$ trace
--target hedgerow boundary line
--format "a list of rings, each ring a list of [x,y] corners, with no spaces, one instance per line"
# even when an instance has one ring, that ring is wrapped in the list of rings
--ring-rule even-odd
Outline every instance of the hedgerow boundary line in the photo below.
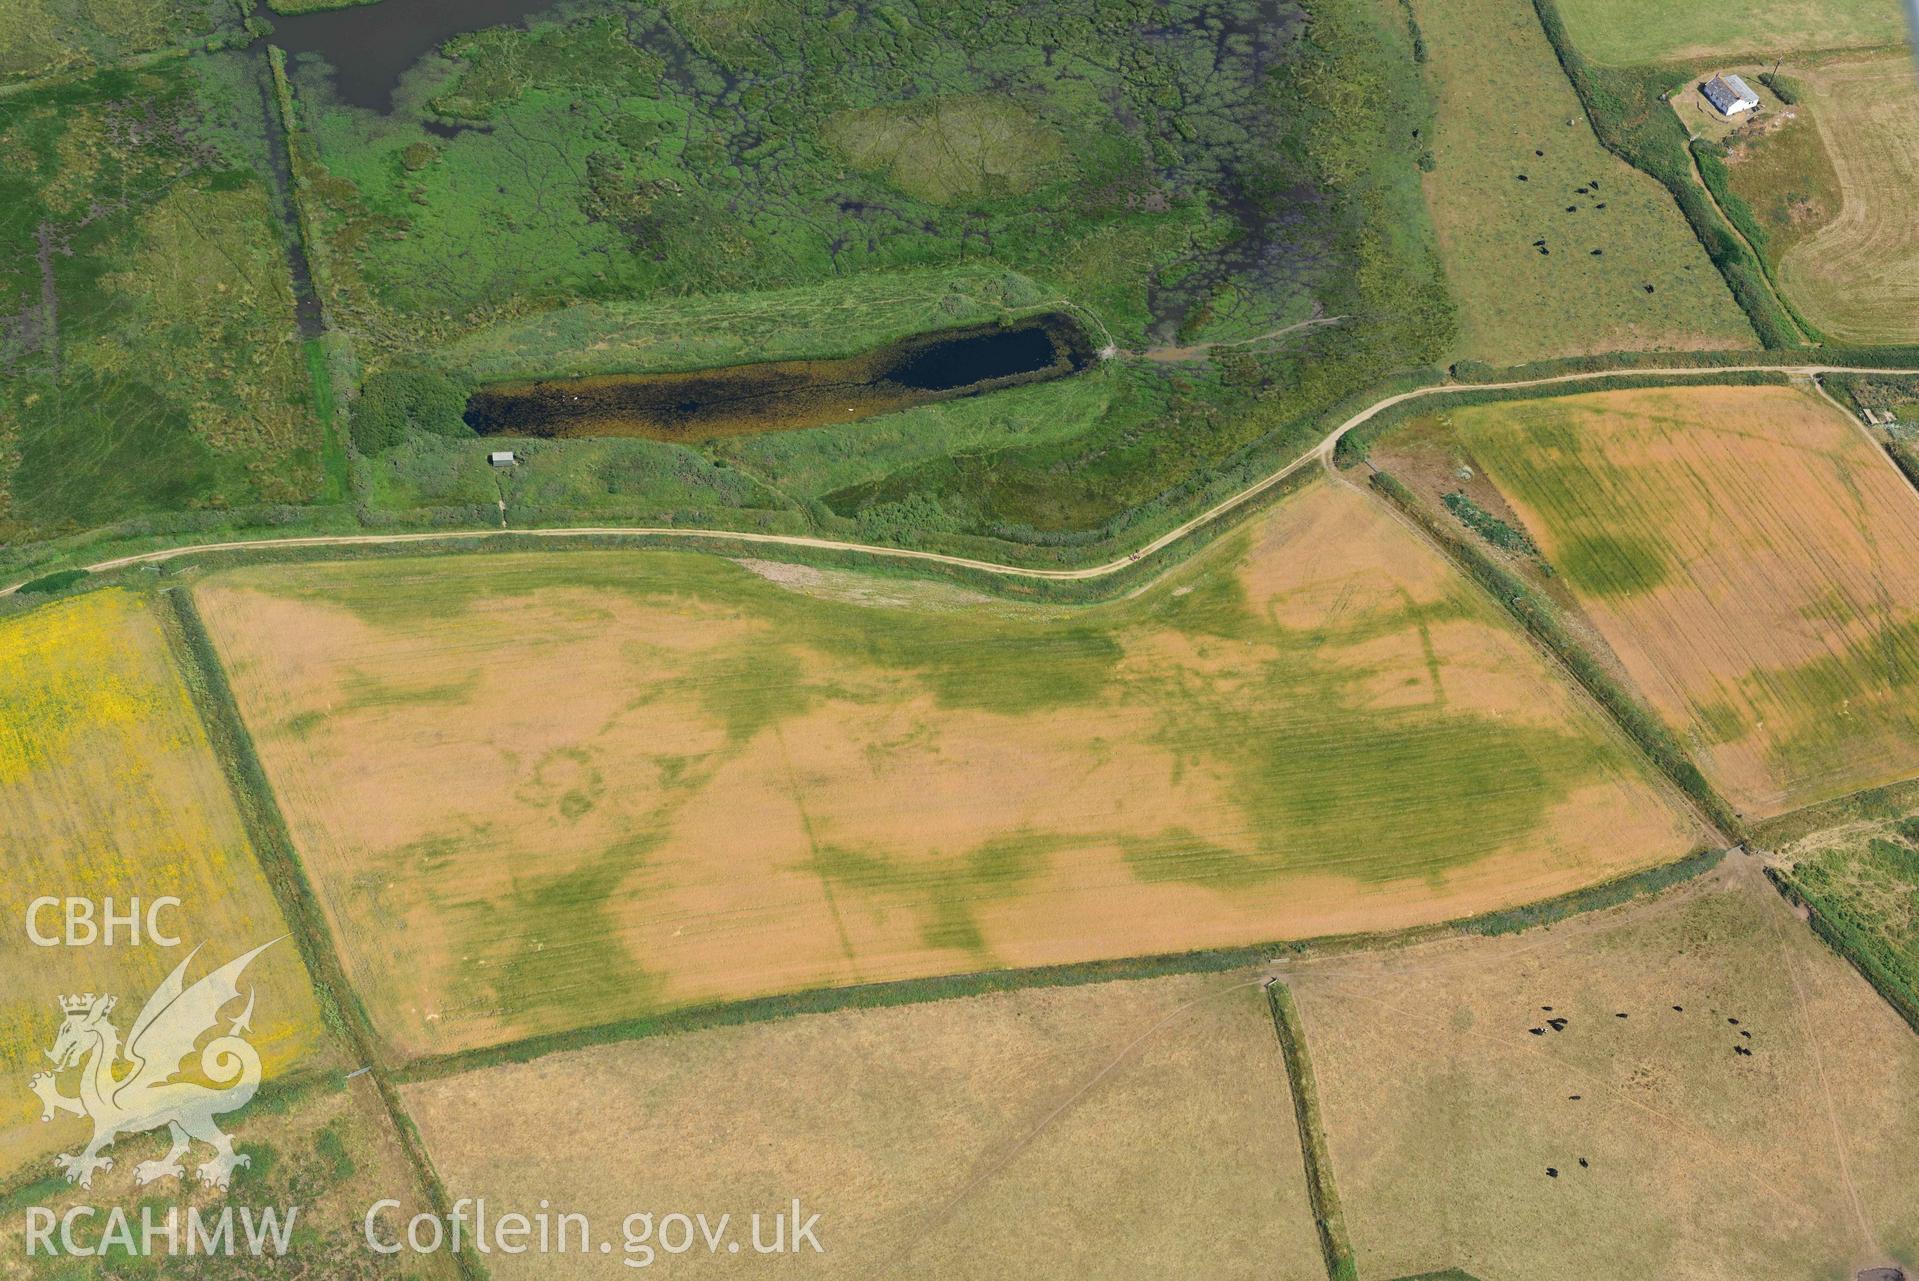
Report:
[[[1330,1150],[1320,1112],[1317,1085],[1308,1054],[1300,1014],[1290,989],[1277,978],[1264,985],[1294,1107],[1297,1130],[1306,1173],[1308,1195],[1329,1281],[1357,1281],[1357,1262],[1346,1226],[1332,1171]]]
[[[450,1216],[451,1202],[417,1130],[386,1073],[377,1035],[357,992],[345,975],[322,911],[293,844],[291,834],[233,695],[213,642],[188,592],[175,586],[160,593],[165,624],[176,646],[182,673],[238,808],[246,834],[304,961],[325,1022],[344,1041],[375,1088],[386,1116],[412,1167],[424,1199],[443,1223]],[[467,1245],[451,1252],[463,1281],[484,1281],[485,1274]]]

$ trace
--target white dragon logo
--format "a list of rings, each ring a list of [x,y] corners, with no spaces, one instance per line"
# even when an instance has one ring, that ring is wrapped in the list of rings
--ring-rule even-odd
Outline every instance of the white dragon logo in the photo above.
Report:
[[[226,1032],[201,1048],[198,1063],[207,1080],[228,1082],[216,1087],[176,1078],[203,1034],[217,1026],[221,1009],[239,997],[239,975],[276,938],[186,986],[184,975],[198,948],[158,986],[134,1021],[122,1049],[119,1032],[108,1018],[118,999],[90,994],[60,998],[65,1019],[49,1057],[55,1071],[38,1073],[28,1084],[43,1103],[43,1122],[62,1112],[93,1119],[94,1136],[80,1154],[62,1154],[54,1160],[70,1182],[89,1189],[95,1170],[112,1170],[114,1162],[101,1153],[121,1135],[169,1128],[172,1147],[163,1159],[141,1162],[133,1172],[138,1185],[185,1174],[179,1160],[195,1139],[213,1147],[214,1156],[196,1168],[201,1183],[226,1189],[234,1169],[251,1164],[213,1120],[242,1108],[252,1099],[263,1077],[259,1053],[239,1034],[250,1029],[255,994],[249,989],[246,1007]],[[60,1094],[55,1074],[81,1067],[78,1096]]]

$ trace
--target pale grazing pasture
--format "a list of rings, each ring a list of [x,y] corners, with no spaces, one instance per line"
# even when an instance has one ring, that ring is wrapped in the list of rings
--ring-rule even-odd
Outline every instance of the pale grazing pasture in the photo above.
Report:
[[[1288,979],[1302,1012],[1337,1184],[1361,1277],[1391,1278],[1457,1268],[1479,1278],[1584,1281],[1598,1277],[1683,1277],[1691,1281],[1819,1281],[1914,1258],[1919,1246],[1919,1040],[1869,986],[1803,925],[1744,855],[1735,855],[1714,875],[1661,898],[1576,918],[1542,931],[1436,944],[1299,965]]]
[[[1235,973],[1027,991],[877,1010],[860,1010],[607,1045],[410,1085],[402,1092],[452,1196],[485,1197],[495,1213],[532,1212],[544,1201],[589,1215],[626,1255],[618,1226],[631,1213],[729,1215],[736,1239],[751,1244],[751,1215],[762,1214],[761,1241],[772,1242],[771,1218],[797,1198],[816,1225],[823,1252],[781,1257],[705,1249],[657,1257],[660,1268],[685,1277],[936,1278],[940,1281],[1021,1281],[1032,1277],[1298,1279],[1323,1275],[1285,1072],[1259,974]],[[490,1263],[498,1280],[580,1277],[601,1261],[529,1256]]]

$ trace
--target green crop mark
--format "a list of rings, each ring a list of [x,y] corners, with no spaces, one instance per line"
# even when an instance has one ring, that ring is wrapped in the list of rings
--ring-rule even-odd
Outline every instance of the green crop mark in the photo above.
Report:
[[[1666,582],[1669,576],[1669,565],[1660,547],[1650,539],[1615,533],[1586,534],[1566,539],[1553,558],[1572,585],[1601,597],[1621,597],[1647,592]]]
[[[918,922],[920,941],[925,947],[969,952],[983,962],[993,959],[976,914],[982,904],[1017,896],[1043,869],[1052,853],[1081,844],[1080,839],[1053,833],[1019,831],[988,840],[960,855],[905,860],[873,849],[821,843],[807,865],[835,895],[848,895],[869,909],[910,911]]]

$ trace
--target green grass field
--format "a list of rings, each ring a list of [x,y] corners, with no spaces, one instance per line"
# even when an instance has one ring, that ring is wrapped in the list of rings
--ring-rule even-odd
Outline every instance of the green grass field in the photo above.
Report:
[[[1439,111],[1426,189],[1461,318],[1460,355],[1496,364],[1619,349],[1729,348],[1754,345],[1753,331],[1666,190],[1601,148],[1531,6],[1522,0],[1415,0],[1414,9],[1431,56],[1424,69],[1436,87]]]
[[[0,298],[15,310],[0,323],[0,541],[29,540],[157,513],[223,510],[312,500],[320,486],[322,443],[295,318],[288,262],[262,173],[266,155],[258,85],[238,54],[171,62],[0,99]]]
[[[706,292],[671,298],[586,302],[483,328],[445,347],[439,361],[447,371],[484,383],[533,376],[571,377],[618,372],[661,372],[786,359],[850,356],[925,330],[962,327],[1042,311],[1065,303],[1065,297],[1029,278],[987,263],[918,268],[854,276],[843,280],[739,293]]]
[[[1901,43],[1907,35],[1898,4],[1879,0],[1783,0],[1779,3],[1745,5],[1672,3],[1668,0],[1557,0],[1579,51],[1599,62],[1616,65],[1732,58],[1739,55],[1796,58],[1822,50],[1877,47]]]

